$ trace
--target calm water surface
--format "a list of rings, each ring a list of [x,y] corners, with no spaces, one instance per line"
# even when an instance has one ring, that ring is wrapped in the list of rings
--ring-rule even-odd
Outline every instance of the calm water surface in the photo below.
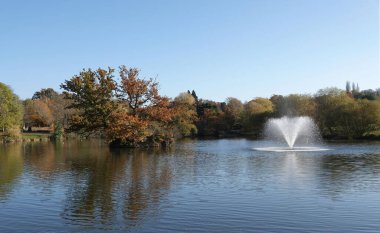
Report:
[[[168,150],[111,150],[99,141],[78,142],[72,141],[61,144],[47,143],[0,145],[0,232],[273,232],[380,232],[380,143],[335,143],[326,144],[332,151],[285,153],[253,151],[252,147],[263,147],[263,142],[240,139],[230,140],[203,140],[185,141]]]

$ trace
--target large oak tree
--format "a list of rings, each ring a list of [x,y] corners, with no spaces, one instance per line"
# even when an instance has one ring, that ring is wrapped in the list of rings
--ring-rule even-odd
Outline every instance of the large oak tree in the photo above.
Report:
[[[175,118],[178,114],[178,109],[173,106],[169,98],[159,95],[158,90],[158,83],[152,79],[145,79],[139,78],[139,71],[134,68],[128,68],[122,65],[119,69],[120,82],[117,82],[113,76],[114,70],[109,68],[108,70],[99,69],[95,71],[90,70],[84,70],[78,75],[67,81],[60,86],[64,89],[65,98],[73,102],[67,107],[77,109],[78,113],[72,116],[70,130],[81,134],[87,136],[99,133],[105,135],[112,145],[128,146],[155,145],[167,144],[171,142],[175,135]]]

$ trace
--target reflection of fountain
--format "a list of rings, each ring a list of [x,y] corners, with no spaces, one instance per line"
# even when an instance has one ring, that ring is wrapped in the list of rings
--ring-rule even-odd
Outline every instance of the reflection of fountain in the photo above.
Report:
[[[289,117],[285,116],[281,118],[270,118],[266,124],[265,130],[265,134],[267,138],[273,141],[280,142],[286,142],[287,147],[277,147],[255,148],[256,150],[267,151],[274,151],[278,152],[291,151],[316,151],[327,150],[319,147],[309,146],[316,143],[319,136],[319,132],[318,128],[314,122],[311,118],[306,116],[294,117]],[[303,145],[308,145],[306,146],[298,147],[294,147],[296,142]]]

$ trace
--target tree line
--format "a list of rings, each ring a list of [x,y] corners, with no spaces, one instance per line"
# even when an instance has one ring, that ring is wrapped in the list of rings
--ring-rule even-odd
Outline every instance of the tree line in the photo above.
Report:
[[[286,95],[274,95],[269,98],[258,97],[244,103],[239,99],[229,96],[224,103],[199,98],[194,90],[181,93],[173,99],[160,95],[158,88],[159,83],[155,80],[139,78],[139,69],[120,66],[118,70],[110,68],[93,70],[87,68],[61,84],[62,94],[50,88],[38,90],[30,99],[21,101],[7,85],[0,83],[0,129],[2,133],[2,137],[15,138],[19,137],[21,130],[28,132],[35,128],[49,127],[56,138],[62,137],[65,133],[74,133],[83,137],[95,136],[105,138],[111,145],[132,147],[170,145],[175,139],[183,137],[209,136],[218,137],[241,135],[259,137],[262,132],[268,118],[285,116],[309,116],[313,118],[320,128],[322,136],[326,138],[367,138],[377,134],[380,129],[380,89],[360,91],[358,84],[346,82],[346,90],[335,88],[320,89],[315,95],[296,94]]]

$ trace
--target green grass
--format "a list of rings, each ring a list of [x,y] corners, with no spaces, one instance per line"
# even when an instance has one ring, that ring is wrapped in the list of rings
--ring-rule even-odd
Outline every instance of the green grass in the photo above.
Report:
[[[372,131],[370,134],[377,136],[380,136],[380,130],[376,131]]]
[[[37,133],[34,132],[30,133],[22,133],[22,138],[25,139],[31,139],[46,138],[50,136],[52,134],[48,133]]]
[[[365,137],[372,138],[377,140],[380,139],[380,130],[376,130],[378,131],[372,131],[364,134],[363,136]]]

